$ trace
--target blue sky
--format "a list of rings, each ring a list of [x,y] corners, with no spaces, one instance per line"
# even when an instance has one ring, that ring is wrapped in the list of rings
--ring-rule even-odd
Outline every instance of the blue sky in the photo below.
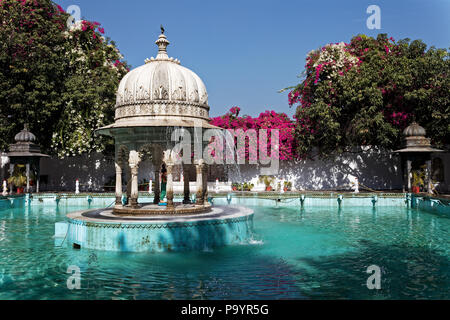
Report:
[[[193,70],[201,77],[207,87],[211,109],[210,116],[223,115],[231,106],[239,105],[243,113],[255,116],[265,110],[274,110],[292,115],[295,111],[287,105],[287,93],[277,93],[280,89],[298,83],[297,75],[303,71],[307,52],[327,43],[347,41],[360,32],[374,37],[379,33],[386,33],[397,40],[402,38],[421,39],[429,45],[448,49],[450,45],[450,0],[391,0],[387,1],[343,0],[316,0],[312,1],[292,0],[239,0],[218,1],[214,0],[172,0],[168,1],[140,0],[119,1],[93,0],[56,0],[65,10],[70,5],[79,5],[82,18],[101,23],[109,37],[115,41],[127,61],[133,68],[142,65],[145,59],[156,55],[157,48],[154,43],[160,32],[159,25],[163,24],[171,44],[168,48],[169,56],[180,59],[182,65]],[[369,30],[366,26],[366,21],[369,16],[366,12],[367,7],[374,4],[381,8],[381,30]]]

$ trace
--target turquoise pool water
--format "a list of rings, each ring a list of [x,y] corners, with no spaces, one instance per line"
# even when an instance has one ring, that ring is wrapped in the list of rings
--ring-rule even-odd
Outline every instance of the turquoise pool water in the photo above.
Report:
[[[66,213],[88,207],[62,207],[58,209],[52,204],[0,211],[0,299],[292,299],[394,299],[448,299],[450,284],[449,241],[450,219],[420,211],[397,207],[358,207],[338,209],[327,207],[313,207],[302,210],[296,207],[271,206],[263,207],[248,206],[254,210],[254,241],[250,244],[186,253],[142,254],[76,250],[65,246],[57,247],[53,238],[55,222],[64,220]],[[369,265],[378,265],[381,269],[381,290],[369,290],[365,284],[370,275],[365,272]],[[75,264],[81,268],[81,290],[68,290],[66,283],[68,278],[67,267]]]

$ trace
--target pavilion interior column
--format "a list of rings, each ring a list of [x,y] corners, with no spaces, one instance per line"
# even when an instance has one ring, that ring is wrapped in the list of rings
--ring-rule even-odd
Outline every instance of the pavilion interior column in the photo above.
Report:
[[[116,200],[115,205],[118,206],[122,206],[122,164],[118,161],[115,162],[116,176],[115,194]]]
[[[127,175],[126,195],[126,203],[128,206],[131,196],[131,181],[132,183],[131,175],[131,171],[129,166],[126,166],[126,170],[127,172],[126,177]]]
[[[137,208],[138,206],[138,195],[139,197],[138,188],[138,173],[139,169],[140,157],[139,153],[135,150],[131,150],[133,151],[130,151],[129,159],[129,163],[131,174],[131,187],[130,204],[132,208]]]
[[[27,163],[26,164],[26,192],[29,193],[30,185],[30,166],[29,162]]]
[[[169,162],[166,163],[167,175],[166,195],[167,199],[167,207],[169,208],[173,208],[174,206],[173,200],[174,196],[173,187],[173,163]]]
[[[197,186],[196,199],[196,204],[200,205],[204,204],[203,200],[204,202],[203,195],[204,197],[203,190],[203,184],[204,186],[203,179],[203,175],[204,161],[205,160],[201,159],[196,163],[196,175],[197,173],[196,182]]]
[[[426,168],[427,186],[427,192],[431,194],[432,192],[432,163],[431,159],[430,159],[426,161]]]
[[[160,148],[160,147],[155,145],[153,148],[153,152],[152,154],[153,156],[152,161],[154,168],[154,196],[153,203],[155,204],[159,204],[160,200],[161,185],[160,184],[160,173],[162,162],[162,152]]]
[[[408,159],[406,162],[406,175],[408,192],[411,192],[411,160]]]
[[[154,204],[158,204],[160,201],[160,166],[158,165],[159,166],[155,166],[154,177],[154,197],[153,202]]]
[[[183,164],[183,170],[184,188],[184,196],[183,203],[185,204],[189,204],[190,202],[190,189],[189,172],[189,168],[187,164]]]

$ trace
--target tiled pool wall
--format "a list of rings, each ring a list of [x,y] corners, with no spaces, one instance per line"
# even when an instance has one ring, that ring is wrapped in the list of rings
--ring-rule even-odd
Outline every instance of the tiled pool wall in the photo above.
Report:
[[[450,218],[450,200],[441,199],[437,198],[429,197],[417,197],[413,196],[412,199],[412,205],[411,203],[412,208],[418,208],[418,209],[448,217]]]
[[[428,212],[437,213],[450,217],[450,200],[433,197],[423,196],[406,193],[369,193],[365,194],[331,193],[308,193],[304,194],[259,193],[237,193],[219,194],[212,192],[209,195],[209,200],[218,205],[225,205],[229,204],[234,205],[300,207],[330,207],[337,208],[369,206],[374,207],[392,206],[417,208]],[[0,210],[11,208],[18,208],[29,204],[33,206],[43,206],[54,205],[71,207],[90,206],[98,208],[102,207],[106,207],[114,205],[115,197],[113,193],[85,194],[57,194],[48,193],[42,194],[5,197],[0,198]],[[151,194],[147,193],[140,193],[139,202],[152,202],[153,198]],[[175,201],[182,201],[182,194],[175,194]]]
[[[55,224],[55,236],[63,237],[67,233],[67,244],[74,243],[84,248],[101,250],[135,252],[157,252],[203,250],[227,245],[247,243],[252,238],[253,222],[253,211],[249,210],[236,218],[214,218],[205,220],[174,222],[169,221],[161,222],[132,222],[128,223],[123,221],[119,223],[97,222],[89,222],[69,218],[68,224],[63,222]]]
[[[362,196],[335,193],[331,194],[307,194],[285,195],[278,194],[270,195],[265,194],[261,195],[256,194],[252,195],[248,194],[243,197],[236,194],[231,194],[227,196],[216,196],[212,195],[214,199],[214,204],[232,204],[243,205],[262,206],[305,207],[333,207],[337,208],[341,207],[370,206],[407,206],[407,201],[406,194],[397,194],[394,196],[382,196],[375,194],[370,194]]]
[[[26,196],[12,196],[8,197],[1,197],[0,200],[0,211],[2,210],[14,208],[21,208],[25,207],[26,201]]]

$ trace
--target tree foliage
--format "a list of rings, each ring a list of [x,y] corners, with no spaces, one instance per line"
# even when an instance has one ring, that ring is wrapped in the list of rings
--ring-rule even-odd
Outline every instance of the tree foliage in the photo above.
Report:
[[[0,143],[3,150],[11,143],[15,133],[21,130],[25,122],[30,123],[30,129],[36,134],[46,147],[49,147],[52,132],[48,127],[58,121],[62,103],[62,93],[64,92],[65,62],[64,54],[65,50],[65,40],[63,34],[66,19],[50,1],[27,1],[3,0],[0,4],[0,103]]]
[[[102,36],[104,32],[99,23],[86,21],[79,21],[68,28],[67,21],[69,16],[62,8],[49,0],[1,0],[0,5],[0,45],[2,49],[0,54],[0,146],[4,151],[12,141],[15,134],[22,129],[24,123],[28,123],[31,131],[35,133],[44,151],[58,154],[61,158],[87,152],[104,150],[107,141],[102,138],[92,138],[95,129],[113,120],[113,109],[117,85],[127,70],[126,63],[119,61],[123,58],[119,53],[114,43]]]
[[[391,149],[400,148],[403,129],[414,120],[424,127],[435,145],[442,147],[450,142],[449,101],[450,81],[448,76],[450,71],[449,51],[445,49],[428,48],[420,39],[411,42],[408,38],[397,42],[381,33],[376,39],[362,35],[354,37],[350,43],[342,43],[330,44],[309,53],[306,60],[305,78],[289,94],[289,105],[297,105],[296,116],[296,133],[297,150],[300,157],[308,156],[315,147],[322,156],[343,152],[358,146],[368,146]]]

